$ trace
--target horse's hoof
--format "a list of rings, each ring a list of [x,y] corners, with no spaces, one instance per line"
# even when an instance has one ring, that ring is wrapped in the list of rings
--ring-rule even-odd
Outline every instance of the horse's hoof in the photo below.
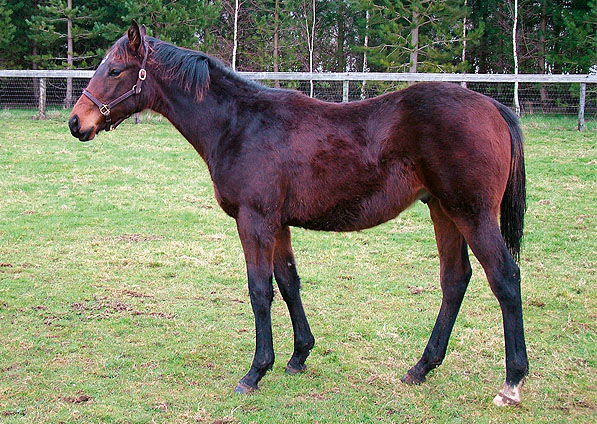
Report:
[[[416,377],[409,372],[407,372],[401,379],[402,382],[406,384],[413,385],[418,385],[424,382],[425,381],[425,377],[420,378]]]
[[[501,407],[504,406],[515,406],[521,403],[521,399],[520,394],[520,390],[522,383],[517,386],[511,386],[505,383],[502,390],[497,394],[493,400],[494,405]]]
[[[301,372],[305,371],[307,367],[306,366],[305,364],[301,364],[303,365],[299,365],[299,367],[295,367],[290,365],[287,365],[285,372],[290,375],[294,375]]]
[[[236,387],[234,391],[235,393],[240,394],[249,394],[257,390],[257,387],[252,387],[245,384],[241,382],[239,382]]]

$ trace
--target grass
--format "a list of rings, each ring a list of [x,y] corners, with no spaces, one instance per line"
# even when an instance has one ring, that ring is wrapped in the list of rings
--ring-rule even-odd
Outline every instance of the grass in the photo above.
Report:
[[[525,118],[528,206],[522,264],[524,313],[531,370],[519,408],[499,409],[490,404],[504,378],[501,313],[478,263],[473,260],[474,274],[442,366],[430,374],[427,383],[416,387],[404,386],[398,379],[421,355],[440,305],[438,258],[427,209],[420,202],[389,223],[360,233],[335,234],[293,230],[294,247],[303,284],[303,300],[317,341],[304,374],[290,377],[282,372],[292,350],[292,327],[279,293],[273,302],[273,326],[277,362],[253,396],[236,396],[231,391],[249,366],[253,351],[253,319],[248,298],[242,254],[234,223],[217,206],[206,167],[187,142],[167,123],[158,119],[136,126],[128,123],[85,144],[70,138],[63,113],[51,112],[49,121],[31,121],[31,112],[1,111],[0,122],[0,423],[109,422],[309,423],[362,422],[594,422],[597,410],[596,335],[597,310],[596,127],[589,121],[589,130],[578,134],[571,118]]]

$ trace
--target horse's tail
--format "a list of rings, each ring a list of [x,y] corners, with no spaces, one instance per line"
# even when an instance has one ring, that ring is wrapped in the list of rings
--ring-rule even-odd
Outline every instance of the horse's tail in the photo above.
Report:
[[[518,118],[511,109],[494,100],[495,105],[507,124],[510,132],[511,152],[510,172],[505,191],[501,202],[500,211],[500,222],[501,232],[507,247],[515,260],[519,261],[524,222],[524,216],[526,209],[526,182],[523,147],[523,137]]]

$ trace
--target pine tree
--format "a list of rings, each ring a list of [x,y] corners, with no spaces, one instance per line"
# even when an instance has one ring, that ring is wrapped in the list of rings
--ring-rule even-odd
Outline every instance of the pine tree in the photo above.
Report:
[[[380,70],[419,72],[424,71],[452,71],[460,68],[463,37],[462,32],[462,18],[469,12],[463,6],[461,1],[445,0],[440,1],[422,0],[405,1],[395,0],[365,0],[362,5],[371,11],[370,28],[371,33],[369,62]]]
[[[491,73],[513,73],[511,4],[513,0],[315,0],[316,9],[315,20],[310,19],[313,0],[239,0],[236,65],[238,70],[308,71],[311,67],[317,71],[362,71],[365,57],[371,71],[445,71]],[[150,34],[180,46],[200,49],[227,62],[231,61],[234,42],[234,0],[72,0],[70,11],[67,0],[0,0],[0,65],[7,68],[64,68],[69,66],[68,21],[72,22],[72,67],[82,69],[94,69],[112,43],[125,32],[133,18],[146,25]],[[519,24],[517,34],[520,73],[586,73],[597,67],[597,0],[519,0]],[[542,103],[549,103],[549,92],[539,87]]]
[[[16,30],[16,28],[11,19],[12,10],[8,8],[5,0],[0,0],[0,51],[7,51],[9,46],[13,40]],[[1,65],[4,58],[0,57],[0,63]]]
[[[561,3],[567,3],[568,7],[562,6],[556,20],[556,24],[561,28],[561,32],[553,48],[553,53],[548,55],[548,61],[552,63],[554,68],[560,72],[569,73],[586,73],[597,70],[597,1],[570,0]]]
[[[135,19],[140,23],[145,24],[149,34],[157,37],[165,41],[172,42],[182,47],[196,48],[205,44],[209,44],[211,40],[210,30],[214,28],[221,8],[218,2],[213,2],[205,0],[148,0],[141,2],[134,0],[125,0],[123,3],[127,11],[125,20],[130,24],[131,19]]]

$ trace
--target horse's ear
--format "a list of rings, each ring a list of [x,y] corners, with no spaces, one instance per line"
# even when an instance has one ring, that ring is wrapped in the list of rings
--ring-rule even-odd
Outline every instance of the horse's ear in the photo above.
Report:
[[[146,28],[144,24],[142,24],[140,28],[140,33],[143,39],[146,35]]]
[[[129,45],[132,50],[137,53],[142,43],[142,36],[141,31],[136,21],[133,20],[128,30],[128,39]]]

